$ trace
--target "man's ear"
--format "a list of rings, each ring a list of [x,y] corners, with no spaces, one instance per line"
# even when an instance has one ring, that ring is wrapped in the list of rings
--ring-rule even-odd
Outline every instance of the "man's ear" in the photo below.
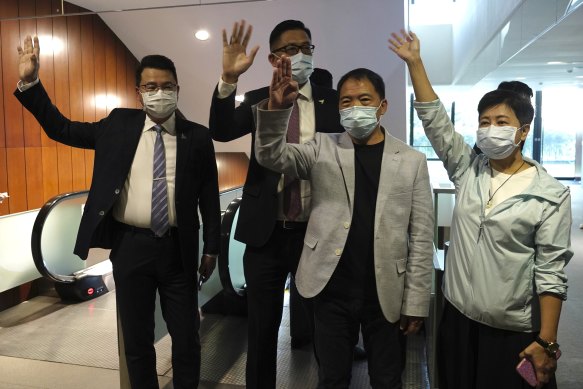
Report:
[[[388,108],[388,102],[386,98],[382,100],[380,105],[379,110],[380,115],[384,115],[387,112]]]
[[[140,103],[143,108],[144,104],[142,96],[138,87],[136,87],[136,97],[138,102]]]

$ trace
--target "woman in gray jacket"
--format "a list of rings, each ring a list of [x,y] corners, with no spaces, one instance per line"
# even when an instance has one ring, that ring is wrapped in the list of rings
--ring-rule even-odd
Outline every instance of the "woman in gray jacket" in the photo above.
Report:
[[[562,303],[566,299],[567,279],[563,269],[573,255],[570,244],[571,206],[569,190],[546,172],[537,162],[522,155],[522,145],[527,137],[534,112],[530,99],[508,90],[495,90],[484,95],[478,104],[479,120],[476,145],[484,152],[478,155],[457,132],[429,81],[420,56],[419,41],[415,34],[402,31],[400,35],[392,34],[389,48],[407,63],[416,98],[415,108],[433,148],[443,163],[456,189],[456,200],[451,230],[451,246],[448,252],[443,289],[446,300],[438,337],[438,361],[441,389],[496,388],[525,388],[532,387],[516,372],[516,367],[525,359],[519,370],[528,379],[528,368],[532,369],[531,383],[538,388],[556,388],[554,374],[560,352],[557,340],[557,331]]]

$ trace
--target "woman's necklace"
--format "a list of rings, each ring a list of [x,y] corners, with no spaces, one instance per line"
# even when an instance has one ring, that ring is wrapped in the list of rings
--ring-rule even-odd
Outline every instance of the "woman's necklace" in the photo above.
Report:
[[[493,198],[500,188],[506,184],[523,166],[525,163],[524,159],[522,163],[522,164],[496,189],[493,194],[490,194],[491,192],[491,188],[489,189],[489,198],[486,204],[486,208],[489,209],[492,205],[492,200]],[[490,165],[491,172],[491,176],[493,176],[493,172],[491,167]]]

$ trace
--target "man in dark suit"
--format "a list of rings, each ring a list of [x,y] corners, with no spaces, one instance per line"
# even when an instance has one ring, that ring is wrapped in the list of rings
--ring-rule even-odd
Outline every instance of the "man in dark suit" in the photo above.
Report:
[[[175,112],[179,87],[173,61],[160,55],[144,56],[136,73],[136,92],[145,110],[115,108],[106,118],[94,123],[74,122],[63,116],[52,103],[38,78],[39,64],[39,41],[26,36],[23,47],[18,47],[20,81],[14,95],[36,118],[50,138],[71,146],[95,150],[93,179],[81,222],[74,251],[82,260],[86,258],[90,247],[112,248],[110,255],[116,287],[117,307],[123,330],[125,353],[131,385],[135,389],[158,388],[154,339],[154,317],[156,290],[160,294],[161,307],[172,341],[173,380],[174,388],[191,389],[198,386],[200,371],[200,348],[197,300],[198,233],[200,226],[198,206],[202,217],[204,246],[199,271],[202,279],[208,278],[214,269],[219,247],[220,211],[216,165],[213,144],[205,127],[178,117]]]
[[[251,147],[251,157],[235,234],[236,239],[246,244],[244,259],[244,269],[247,286],[248,318],[248,347],[246,373],[247,388],[275,388],[278,331],[281,321],[285,283],[289,273],[295,274],[301,252],[310,209],[310,189],[307,181],[289,183],[281,175],[260,166]],[[287,20],[274,27],[269,39],[270,49],[268,60],[273,65],[284,54],[292,58],[295,78],[300,86],[299,97],[296,104],[299,112],[299,133],[295,142],[303,143],[313,138],[316,131],[333,133],[344,131],[339,122],[337,91],[315,85],[308,81],[313,69],[312,56],[314,50],[309,29],[300,21]],[[251,66],[258,50],[256,45],[247,55],[247,47],[252,31],[251,25],[246,29],[244,21],[235,24],[229,42],[223,29],[223,72],[213,96],[209,122],[211,135],[215,141],[228,142],[250,133],[255,137],[255,121],[250,107],[269,96],[269,88],[265,87],[245,93],[243,102],[235,109],[236,84],[239,77]],[[296,193],[288,196],[296,201],[294,207],[288,207],[286,192],[295,186]],[[304,320],[313,321],[313,314],[308,314]],[[288,211],[292,208],[296,211],[291,217]]]

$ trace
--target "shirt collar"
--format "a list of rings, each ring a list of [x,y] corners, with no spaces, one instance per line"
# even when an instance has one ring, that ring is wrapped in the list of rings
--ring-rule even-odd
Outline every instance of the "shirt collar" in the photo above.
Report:
[[[166,121],[161,124],[162,126],[165,130],[167,132],[171,135],[176,135],[176,116],[175,111]],[[147,114],[146,117],[143,131],[147,131],[151,129],[152,127],[156,125],[156,124]]]
[[[313,101],[312,88],[311,84],[308,80],[299,90],[299,93],[298,98],[300,98],[307,101],[307,102],[311,102]]]

